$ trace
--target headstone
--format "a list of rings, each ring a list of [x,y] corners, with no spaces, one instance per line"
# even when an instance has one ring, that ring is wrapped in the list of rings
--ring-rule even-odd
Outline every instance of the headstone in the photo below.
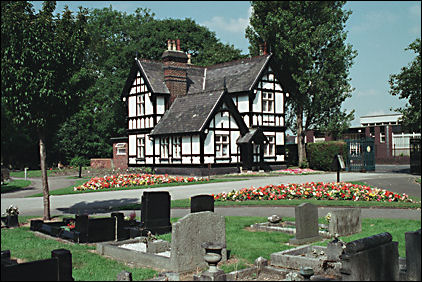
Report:
[[[397,281],[399,278],[399,265],[398,242],[393,242],[391,234],[387,232],[360,239],[347,243],[344,252],[341,256],[341,261],[342,267],[340,270],[342,276],[342,280],[351,281]]]
[[[317,241],[321,240],[321,236],[319,235],[318,214],[318,209],[315,205],[308,203],[303,203],[295,207],[295,212],[296,238],[290,239],[289,243],[294,245],[298,245]]]
[[[421,281],[421,228],[420,230],[405,233],[406,251],[406,280],[415,281]]]
[[[214,197],[211,195],[199,195],[191,197],[191,213],[206,211],[209,211],[214,212]]]
[[[332,211],[328,229],[329,233],[332,235],[338,234],[338,236],[345,236],[361,232],[362,229],[361,224],[361,208],[349,208],[347,209],[343,209]]]
[[[207,265],[204,259],[205,249],[200,245],[205,242],[210,242],[224,245],[222,252],[222,261],[227,260],[226,238],[225,229],[225,218],[212,212],[207,211],[205,212],[190,213],[178,220],[172,227],[171,256],[171,263],[174,267],[174,271],[180,272],[195,271],[199,267],[206,267]]]
[[[142,196],[141,205],[141,226],[143,231],[142,235],[146,235],[149,230],[154,234],[162,234],[167,233],[171,231],[170,214],[170,196],[169,192],[144,192]]]

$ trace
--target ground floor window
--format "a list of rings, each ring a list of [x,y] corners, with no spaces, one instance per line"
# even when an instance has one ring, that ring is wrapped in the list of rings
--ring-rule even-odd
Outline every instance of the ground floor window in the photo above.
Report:
[[[229,136],[227,135],[216,135],[215,139],[216,157],[220,157],[221,158],[225,157],[229,157]]]
[[[181,137],[174,137],[172,141],[172,148],[173,158],[181,158]]]
[[[161,158],[168,158],[169,154],[169,138],[167,137],[161,139]]]
[[[137,158],[141,158],[139,159],[145,158],[145,137],[138,137],[137,140]]]
[[[273,156],[275,156],[275,136],[273,136],[269,135],[271,136],[266,136],[268,140],[268,142],[266,145],[265,143],[264,156],[268,157]]]

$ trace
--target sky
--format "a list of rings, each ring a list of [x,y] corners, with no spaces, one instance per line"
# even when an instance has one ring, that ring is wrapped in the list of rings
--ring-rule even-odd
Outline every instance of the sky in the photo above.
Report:
[[[348,35],[346,42],[352,45],[358,53],[350,70],[351,85],[354,89],[352,96],[343,103],[342,108],[349,112],[355,109],[355,117],[350,126],[360,126],[359,116],[380,115],[394,113],[390,109],[404,106],[407,102],[389,94],[390,86],[388,82],[390,75],[397,74],[415,58],[415,53],[410,50],[405,51],[409,44],[421,36],[421,1],[350,1],[345,4],[344,9],[353,11],[346,24]],[[230,44],[241,50],[243,54],[248,54],[249,43],[245,36],[245,30],[248,25],[252,10],[249,1],[57,1],[56,12],[62,12],[66,4],[73,11],[78,11],[79,6],[90,9],[107,7],[111,5],[113,9],[131,14],[138,8],[148,8],[155,14],[155,18],[160,19],[172,18],[179,19],[191,18],[198,24],[206,27],[210,30],[215,32],[218,39],[223,43]],[[42,7],[42,1],[32,1],[36,12]]]

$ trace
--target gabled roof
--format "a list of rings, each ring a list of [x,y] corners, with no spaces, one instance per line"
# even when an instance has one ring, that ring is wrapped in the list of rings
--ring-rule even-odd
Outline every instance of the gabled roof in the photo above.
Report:
[[[245,135],[239,137],[236,142],[238,144],[245,144],[249,143],[254,140],[257,142],[255,143],[260,143],[267,142],[268,140],[266,136],[265,136],[260,128],[252,128],[254,129],[250,129]]]
[[[174,101],[171,106],[151,132],[149,136],[160,135],[164,135],[194,133],[198,133],[202,131],[209,120],[213,115],[213,114],[225,92],[224,90],[220,89],[219,90],[202,92],[178,97]]]
[[[163,65],[161,62],[145,60],[139,60],[138,58],[137,62],[139,66],[142,70],[148,83],[151,87],[153,92],[155,93],[170,94],[170,93],[164,81],[164,76]]]
[[[272,56],[272,54],[252,57],[206,67],[195,66],[188,64],[186,65],[187,71],[187,94],[192,94],[205,91],[214,91],[224,88],[224,79],[226,83],[227,92],[231,93],[238,92],[246,92],[252,89]],[[170,94],[170,93],[164,81],[164,73],[163,62],[140,59],[136,59],[136,68],[132,67],[130,74],[123,89],[122,96],[129,94],[132,81],[136,75],[136,71],[141,71],[153,93]]]
[[[209,91],[223,87],[224,79],[226,80],[226,86],[229,92],[243,92],[250,91],[261,74],[264,68],[271,56],[271,54],[267,55],[259,56],[239,60],[207,67],[205,87],[205,90]]]

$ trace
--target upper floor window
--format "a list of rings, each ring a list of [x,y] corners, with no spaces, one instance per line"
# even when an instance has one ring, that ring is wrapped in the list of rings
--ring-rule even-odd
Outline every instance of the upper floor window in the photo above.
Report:
[[[229,136],[227,135],[216,135],[215,139],[216,153],[216,157],[220,157],[221,158],[225,157],[229,157]]]
[[[145,113],[145,94],[141,94],[137,96],[137,115],[144,115]]]
[[[274,112],[274,94],[273,92],[263,91],[262,94],[262,106],[263,112]]]

